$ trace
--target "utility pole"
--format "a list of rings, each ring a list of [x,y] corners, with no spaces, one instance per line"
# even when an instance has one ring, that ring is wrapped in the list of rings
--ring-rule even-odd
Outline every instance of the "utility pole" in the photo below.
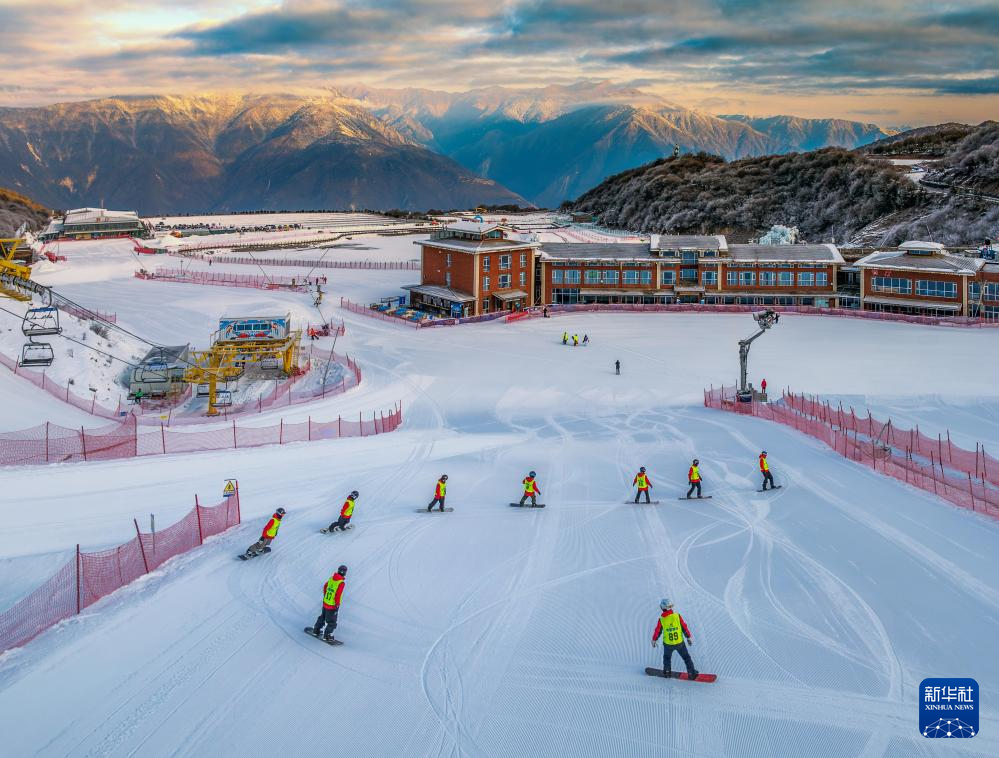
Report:
[[[768,309],[761,312],[752,314],[759,327],[758,331],[748,338],[739,341],[740,373],[740,381],[737,393],[737,397],[740,402],[752,402],[753,394],[747,385],[748,359],[751,343],[775,325],[779,319],[779,314],[774,311]]]

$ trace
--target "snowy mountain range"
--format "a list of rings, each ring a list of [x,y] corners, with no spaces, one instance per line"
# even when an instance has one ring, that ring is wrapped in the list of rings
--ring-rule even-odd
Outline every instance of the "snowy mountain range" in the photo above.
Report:
[[[278,94],[122,97],[42,107],[0,109],[0,183],[50,206],[104,205],[139,209],[142,213],[315,208],[448,208],[507,203],[555,206],[588,190],[608,176],[672,153],[675,144],[684,152],[704,151],[730,158],[812,149],[829,145],[857,147],[890,134],[874,125],[835,119],[812,120],[793,117],[715,116],[678,106],[639,90],[600,82],[520,90],[492,87],[457,93],[420,89],[375,89],[361,85],[346,86],[317,97]]]

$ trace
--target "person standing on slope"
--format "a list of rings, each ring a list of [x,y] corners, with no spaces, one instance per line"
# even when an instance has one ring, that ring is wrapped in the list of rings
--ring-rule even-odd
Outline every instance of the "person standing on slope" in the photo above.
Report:
[[[338,622],[338,613],[342,597],[347,569],[347,565],[340,565],[335,573],[328,579],[323,588],[323,603],[322,610],[313,627],[314,634],[318,638],[325,627],[323,639],[330,642],[334,639],[333,634]]]
[[[686,495],[686,499],[690,499],[693,492],[696,488],[697,494],[697,498],[702,498],[701,485],[702,480],[699,469],[699,463],[698,459],[694,459],[688,471],[688,481],[690,486]]]
[[[352,516],[357,498],[360,494],[355,490],[347,497],[341,509],[340,515],[338,520],[329,526],[328,531],[331,532],[338,530],[342,531],[346,529]]]
[[[246,552],[247,557],[256,556],[265,551],[276,536],[281,524],[285,511],[282,507],[278,507],[262,531],[260,540],[249,547]]]
[[[562,339],[562,343],[564,346],[568,344],[568,333],[564,331]]]
[[[448,476],[444,473],[439,479],[436,484],[434,498],[427,507],[428,512],[432,511],[434,505],[439,505],[439,510],[443,513],[446,494]]]
[[[765,491],[768,489],[768,482],[771,489],[775,488],[773,476],[770,470],[766,451],[764,449],[759,456],[759,466],[763,479],[762,490]]]
[[[528,476],[523,479],[522,482],[524,489],[524,494],[520,501],[520,505],[523,506],[529,497],[531,500],[532,507],[537,505],[537,495],[540,495],[541,493],[536,481],[536,471],[530,471]]]
[[[681,615],[673,610],[673,603],[667,599],[663,599],[660,604],[661,615],[656,624],[652,638],[652,644],[653,648],[657,647],[661,635],[664,649],[663,668],[663,675],[671,678],[671,665],[673,652],[677,652],[683,660],[687,670],[688,678],[692,680],[698,676],[698,672],[695,668],[687,648],[693,641],[687,625]]]
[[[761,380],[761,390],[764,395],[766,394],[767,384],[767,382],[765,378]]]
[[[646,473],[646,468],[641,466],[639,473],[634,477],[633,486],[638,486],[634,501],[637,504],[641,495],[644,493],[646,503],[650,503],[650,499],[649,488],[653,486],[650,479]]]
[[[574,347],[579,345],[579,339],[578,335],[574,334],[572,337]]]

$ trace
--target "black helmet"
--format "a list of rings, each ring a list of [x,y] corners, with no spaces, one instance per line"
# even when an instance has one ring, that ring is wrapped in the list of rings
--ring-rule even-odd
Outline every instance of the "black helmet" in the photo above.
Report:
[[[275,512],[275,515],[279,517],[279,518],[284,516],[286,512],[282,507],[278,507]]]
[[[694,466],[699,464],[699,460],[695,458],[693,461]]]
[[[359,495],[358,491],[355,490],[350,493],[350,497],[353,498],[357,498]]]
[[[530,471],[529,473],[529,477],[536,477],[536,472],[534,471]]]
[[[337,570],[337,573],[341,575],[341,576],[345,576],[346,574],[348,569],[346,565],[340,565]]]
[[[761,454],[761,455],[765,456],[767,455],[767,451],[765,450],[763,450]]]
[[[644,466],[640,468],[640,473],[644,473],[646,472],[646,468]]]
[[[449,477],[445,474],[444,474],[439,478],[443,481],[446,481],[448,478]]]

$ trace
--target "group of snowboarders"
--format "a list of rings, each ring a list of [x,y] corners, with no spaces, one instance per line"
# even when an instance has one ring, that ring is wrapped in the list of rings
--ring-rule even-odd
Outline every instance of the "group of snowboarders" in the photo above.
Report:
[[[589,344],[589,340],[588,335],[584,334],[581,342],[578,334],[573,334],[570,336],[568,332],[564,332],[562,338],[562,344],[567,345],[571,343],[574,347],[579,345],[588,346]]]
[[[661,612],[652,635],[652,644],[655,649],[662,640],[664,653],[662,669],[646,668],[646,673],[656,676],[706,682],[715,681],[715,675],[698,673],[687,648],[694,643],[685,619],[674,609],[672,601],[664,598],[660,604]],[[305,632],[331,645],[343,644],[334,637],[348,569],[347,565],[340,565],[323,586],[322,608],[314,624],[305,628]],[[277,508],[262,530],[260,539],[239,556],[244,560],[270,551],[270,545],[277,535],[286,512],[283,508]],[[357,490],[353,490],[346,498],[340,510],[338,519],[320,532],[329,533],[348,530],[359,494]],[[524,507],[529,499],[531,507],[545,507],[536,501],[541,492],[536,472],[532,470],[522,479],[523,495],[518,503],[509,503],[515,507]],[[649,490],[654,486],[644,465],[634,477],[632,484],[636,488],[635,503],[639,503],[643,493],[646,503],[652,503]],[[441,513],[445,511],[448,475],[443,473],[435,484],[434,497],[426,507],[426,512],[432,512],[435,505]],[[685,499],[690,499],[695,491],[697,498],[702,498],[699,460],[694,458],[688,470],[688,482],[690,486]],[[759,456],[759,468],[763,478],[762,491],[778,488],[770,470],[767,452],[763,450]],[[685,675],[672,673],[672,660],[674,652],[678,654],[686,667]]]

